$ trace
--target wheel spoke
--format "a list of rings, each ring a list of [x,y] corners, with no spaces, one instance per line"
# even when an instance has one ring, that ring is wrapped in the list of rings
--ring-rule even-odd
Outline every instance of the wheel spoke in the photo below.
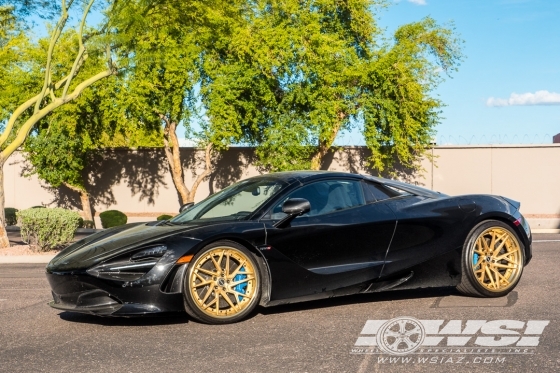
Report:
[[[485,267],[485,271],[488,276],[489,279],[491,283],[492,287],[496,288],[496,286],[494,282],[494,280],[492,276],[489,268],[487,267]]]
[[[480,236],[480,238],[483,244],[484,250],[485,252],[489,250],[489,247],[487,241],[486,243],[486,238],[484,236]]]
[[[228,279],[231,279],[237,275],[240,270],[247,262],[248,261],[244,260],[239,265],[228,277]],[[245,275],[245,272],[244,273]]]
[[[209,270],[202,268],[196,268],[194,273],[198,275],[199,274],[195,272],[201,272],[207,274],[211,276],[213,276],[217,275],[213,272]]]
[[[409,336],[416,334],[420,334],[421,331],[420,330],[416,324],[414,328],[415,329],[410,330],[406,332],[406,335]]]
[[[230,267],[230,255],[229,250],[226,254],[226,260],[225,273],[226,279],[229,275]]]
[[[221,269],[219,261],[217,261],[214,259],[214,255],[211,255],[211,259],[214,265],[216,270],[219,272],[221,272],[222,269]],[[221,257],[220,258],[221,260]]]
[[[206,301],[207,301],[209,297],[212,293],[211,289],[208,289],[205,296],[204,297],[201,301],[203,305],[204,305]]]
[[[207,285],[211,284],[214,282],[211,280],[207,280],[209,281],[206,281],[193,285],[193,288],[196,288]]]
[[[415,344],[407,337],[405,337],[400,340],[405,343],[407,346],[407,348],[409,348]]]
[[[495,257],[495,260],[507,260],[513,263],[516,263],[516,261],[515,261],[510,258],[507,258],[513,254],[513,252],[508,252],[506,253],[501,255],[497,257]]]
[[[496,273],[497,277],[496,277],[498,280],[499,281],[498,277],[501,277],[506,283],[506,285],[509,285],[509,280],[504,277],[499,271],[493,268],[491,269]]]
[[[484,242],[484,237],[479,237],[476,243],[474,251],[480,254],[484,254],[485,250],[485,249],[481,243],[483,240]]]
[[[217,297],[215,293],[214,294],[215,296],[213,300],[207,304],[203,304],[204,307],[207,308],[211,307],[213,304],[217,302]],[[210,294],[214,292],[209,291],[208,293]]]
[[[493,265],[496,267],[500,268],[511,269],[517,269],[518,267],[518,265],[516,264],[510,265],[506,265],[499,263],[494,263]]]
[[[399,332],[388,329],[387,329],[384,334],[386,336],[397,338],[401,336],[401,333]]]
[[[473,265],[473,269],[474,269],[480,265],[484,260],[485,259],[481,256],[480,256],[476,264]]]
[[[241,279],[241,280],[230,283],[231,288],[232,287],[237,285],[254,279],[255,278],[251,276],[247,276],[245,279]]]
[[[226,294],[227,293],[231,294],[235,296],[239,296],[247,298],[251,298],[251,296],[244,293],[238,292],[234,290],[226,290]]]
[[[223,290],[220,290],[220,292],[222,296],[226,301],[234,310],[239,311],[238,307],[233,304],[230,299],[227,295]]]
[[[398,322],[399,328],[400,333],[405,333],[406,331],[406,324],[407,322],[405,320],[401,320]]]
[[[401,338],[399,337],[397,337],[395,341],[388,346],[392,349],[394,349],[398,347],[398,346],[401,342]]]
[[[215,292],[215,301],[216,299],[215,306],[215,311],[216,315],[219,315],[219,293],[217,292]]]
[[[491,233],[492,237],[490,244],[488,248],[488,252],[490,252],[495,245],[496,235],[494,231],[492,229]]]
[[[509,236],[508,232],[506,232],[497,240],[502,242],[495,248],[493,252],[495,253],[499,253],[507,241],[509,237]]]

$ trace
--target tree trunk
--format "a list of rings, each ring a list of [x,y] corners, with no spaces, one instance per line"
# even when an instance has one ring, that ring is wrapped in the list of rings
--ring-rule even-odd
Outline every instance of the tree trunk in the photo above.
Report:
[[[85,191],[80,192],[81,203],[82,201],[82,207],[84,218],[84,220],[88,220],[94,222],[89,194]]]
[[[5,227],[6,226],[5,213],[5,203],[4,184],[4,180],[3,167],[6,160],[0,159],[0,248],[6,248],[10,246],[9,241]]]
[[[320,170],[322,165],[323,159],[326,155],[331,147],[340,129],[344,119],[346,115],[343,113],[338,113],[338,120],[333,127],[325,140],[319,140],[318,148],[316,152],[313,156],[311,160],[311,170]]]
[[[180,149],[176,131],[177,124],[166,116],[160,113],[160,118],[164,121],[165,125],[164,130],[164,148],[174,185],[180,198],[181,205],[192,202],[194,202],[196,192],[199,185],[212,172],[212,155],[213,145],[209,142],[205,148],[205,171],[197,177],[190,191],[185,184],[184,179],[184,174],[180,156]]]
[[[189,202],[189,191],[185,185],[184,181],[183,172],[180,155],[180,149],[176,132],[176,123],[170,120],[165,116],[160,114],[160,118],[165,122],[164,135],[164,147],[173,182],[179,196],[181,205],[183,205]]]
[[[82,205],[82,212],[84,220],[87,220],[94,221],[92,213],[91,205],[89,196],[88,192],[84,189],[80,187],[77,187],[67,183],[64,183],[65,186],[74,191],[80,194],[81,203]]]
[[[211,155],[213,148],[212,143],[208,143],[205,149],[205,171],[198,176],[192,187],[188,197],[188,202],[194,202],[196,192],[198,187],[203,180],[208,176],[209,176],[212,170],[211,163]]]

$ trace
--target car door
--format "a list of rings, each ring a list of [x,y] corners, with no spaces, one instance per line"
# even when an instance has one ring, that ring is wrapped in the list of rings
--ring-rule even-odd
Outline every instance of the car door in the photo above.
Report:
[[[379,277],[388,247],[395,228],[395,217],[391,209],[383,204],[369,203],[364,194],[362,183],[359,179],[331,179],[312,182],[302,186],[286,196],[273,207],[265,221],[268,249],[267,256],[273,282],[271,300],[289,298],[326,292],[354,285],[367,283]],[[288,198],[303,198],[309,201],[311,206],[310,212],[293,220],[290,225],[284,228],[275,228],[272,224],[285,216],[282,212],[282,205]]]

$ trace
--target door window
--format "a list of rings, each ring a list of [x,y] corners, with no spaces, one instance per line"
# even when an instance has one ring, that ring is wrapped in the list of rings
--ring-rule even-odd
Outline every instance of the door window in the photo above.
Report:
[[[309,201],[311,206],[310,212],[302,216],[314,216],[321,215],[358,206],[364,205],[365,202],[361,186],[359,181],[347,180],[332,180],[317,182],[301,187],[293,192],[285,198],[273,208],[269,218],[274,220],[283,218],[287,215],[282,212],[282,205],[287,199],[294,198],[303,198]]]

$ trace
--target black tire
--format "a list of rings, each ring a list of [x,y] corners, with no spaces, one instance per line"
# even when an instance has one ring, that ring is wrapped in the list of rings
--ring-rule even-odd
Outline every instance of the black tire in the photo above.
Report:
[[[183,290],[185,311],[194,319],[201,322],[211,324],[222,324],[238,322],[248,316],[259,303],[261,292],[261,272],[253,253],[243,246],[233,241],[223,240],[208,245],[195,255],[191,261],[185,275]]]
[[[499,297],[507,295],[517,284],[521,277],[525,261],[524,246],[516,233],[510,226],[503,222],[495,220],[487,220],[480,223],[471,230],[463,246],[462,261],[462,279],[456,290],[466,295],[480,297]]]

